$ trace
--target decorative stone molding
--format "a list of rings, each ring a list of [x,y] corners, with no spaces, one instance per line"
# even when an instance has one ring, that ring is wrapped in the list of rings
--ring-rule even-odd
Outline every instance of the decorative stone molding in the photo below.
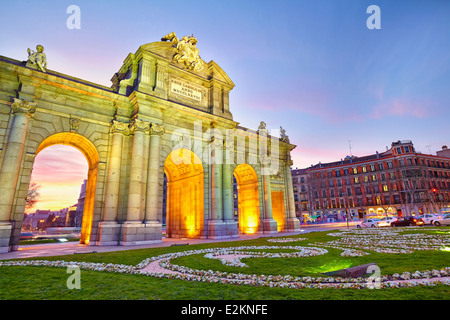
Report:
[[[165,129],[163,125],[154,123],[151,123],[149,130],[149,134],[152,135],[157,135],[161,136],[165,131]]]
[[[80,119],[76,118],[71,118],[69,119],[70,131],[73,132],[78,132],[80,121]]]
[[[15,98],[14,97],[14,101],[11,106],[11,113],[23,113],[29,116],[35,113],[36,109],[37,103],[19,99]]]

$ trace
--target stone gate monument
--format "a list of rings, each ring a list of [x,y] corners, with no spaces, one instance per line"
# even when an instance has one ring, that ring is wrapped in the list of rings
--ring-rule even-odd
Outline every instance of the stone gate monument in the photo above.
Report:
[[[43,46],[38,46],[38,52],[28,50],[29,60],[24,62],[0,56],[0,252],[17,250],[25,207],[25,203],[35,156],[46,147],[57,144],[71,145],[81,151],[87,159],[89,167],[80,243],[92,245],[128,245],[158,243],[162,241],[163,188],[164,174],[167,178],[167,236],[189,238],[235,238],[241,233],[274,233],[286,230],[299,230],[299,223],[296,218],[290,169],[291,162],[290,151],[294,148],[283,130],[280,138],[269,135],[263,121],[257,131],[243,128],[233,119],[229,104],[229,93],[235,86],[226,73],[213,60],[207,63],[200,58],[196,37],[191,36],[177,37],[174,32],[163,37],[160,41],[143,45],[134,53],[128,55],[119,71],[113,75],[111,87],[102,86],[48,69]],[[233,175],[237,182],[239,206],[239,219],[234,219],[233,202]]]

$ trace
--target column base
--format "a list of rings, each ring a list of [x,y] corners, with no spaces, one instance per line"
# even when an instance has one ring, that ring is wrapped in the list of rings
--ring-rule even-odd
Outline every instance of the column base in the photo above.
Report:
[[[300,231],[300,223],[299,219],[295,218],[288,218],[286,221],[286,231],[289,232],[293,232]]]
[[[125,246],[142,245],[151,244],[162,243],[162,227],[161,223],[157,223],[153,222],[143,223],[140,221],[126,221],[122,227],[122,235],[120,240],[119,245]]]
[[[10,242],[13,224],[11,222],[7,221],[5,222],[0,222],[0,253],[5,253],[11,251],[16,251],[19,249],[17,248],[10,247]]]
[[[120,236],[122,225],[118,223],[115,221],[104,221],[99,223],[98,228],[98,240],[95,245],[102,246],[115,246],[119,245],[120,240]]]
[[[230,220],[225,221],[221,220],[211,220],[207,222],[208,232],[208,238],[211,239],[226,239],[238,237],[238,225],[236,221]]]
[[[277,224],[276,220],[272,219],[263,219],[262,222],[261,226],[262,228],[261,232],[264,233],[278,233]]]

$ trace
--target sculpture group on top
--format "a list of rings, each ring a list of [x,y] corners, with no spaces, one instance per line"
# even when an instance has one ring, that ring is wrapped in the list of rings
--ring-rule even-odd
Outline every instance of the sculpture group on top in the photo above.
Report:
[[[173,47],[177,48],[177,53],[173,56],[173,60],[179,63],[183,63],[186,68],[190,70],[196,71],[200,71],[204,68],[204,63],[201,59],[199,53],[199,49],[196,47],[197,39],[192,35],[188,37],[184,36],[179,40],[174,31],[160,39],[163,41],[171,41]]]

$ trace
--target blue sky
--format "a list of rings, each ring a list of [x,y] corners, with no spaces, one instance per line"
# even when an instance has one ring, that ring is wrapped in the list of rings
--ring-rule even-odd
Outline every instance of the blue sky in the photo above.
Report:
[[[352,147],[352,154],[362,156],[385,150],[393,141],[408,139],[413,141],[418,151],[434,154],[443,145],[450,145],[450,1],[387,1],[375,0],[255,1],[251,0],[209,1],[21,1],[3,2],[0,14],[0,55],[20,60],[27,60],[26,48],[35,48],[37,43],[44,45],[49,69],[109,86],[111,77],[117,72],[128,53],[135,52],[140,45],[158,40],[174,30],[179,36],[193,34],[197,37],[201,57],[207,62],[213,60],[224,69],[236,85],[230,96],[230,107],[235,120],[244,126],[256,129],[260,121],[265,121],[269,129],[278,129],[281,124],[296,148],[293,152],[294,167],[304,168],[316,163],[339,160],[349,154],[349,140]],[[67,7],[74,4],[81,8],[81,30],[70,30],[66,27]],[[381,8],[381,30],[370,30],[366,27],[367,7],[374,4]]]

